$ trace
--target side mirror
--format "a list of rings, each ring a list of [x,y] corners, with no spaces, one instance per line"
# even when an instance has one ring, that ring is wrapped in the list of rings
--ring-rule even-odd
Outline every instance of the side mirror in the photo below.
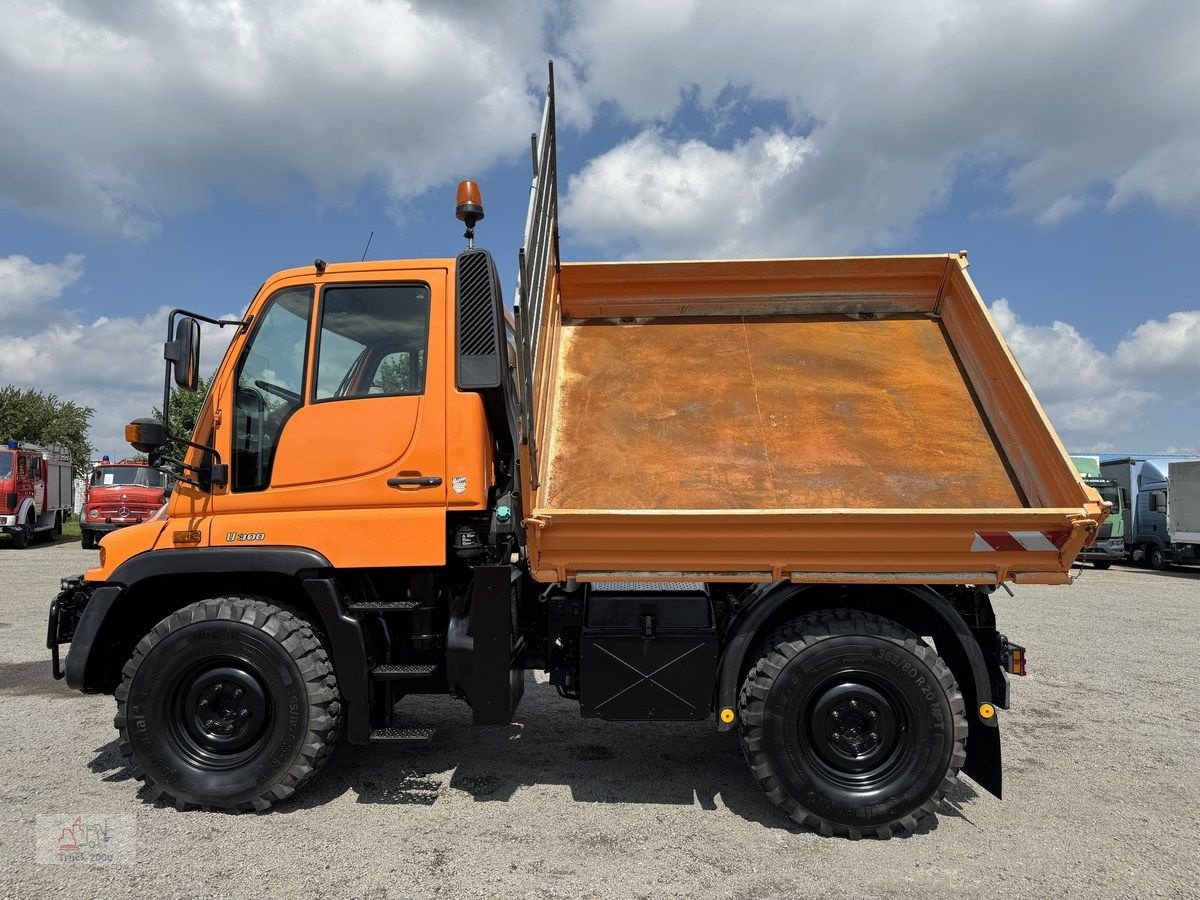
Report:
[[[174,339],[164,344],[164,358],[173,365],[175,383],[179,388],[189,391],[195,391],[199,383],[198,366],[201,334],[199,324],[194,318],[184,317],[179,320],[176,326]]]
[[[162,424],[155,419],[143,418],[130,423],[125,427],[125,439],[140,453],[151,454],[167,444],[168,440],[166,430]]]

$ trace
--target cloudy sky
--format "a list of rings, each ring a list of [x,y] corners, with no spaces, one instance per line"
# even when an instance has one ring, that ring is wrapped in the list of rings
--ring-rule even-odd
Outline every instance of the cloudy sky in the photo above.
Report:
[[[469,2],[465,0],[136,0],[114,5],[81,0],[0,0],[0,110],[0,382],[34,386],[97,408],[93,440],[100,452],[124,454],[120,426],[154,406],[160,388],[164,310],[179,304],[216,315],[240,311],[270,271],[312,261],[358,259],[372,230],[374,257],[446,256],[458,252],[462,233],[452,211],[455,182],[469,176],[482,182],[487,213],[479,238],[498,256],[511,286],[528,190],[529,133],[536,127],[549,56],[557,66],[564,257],[574,259],[792,256],[970,250],[974,277],[1067,445],[1079,451],[1198,451],[1200,443],[1200,298],[1194,274],[1200,236],[1200,3],[1142,0],[741,2]],[[205,357],[215,363],[220,347],[206,335]]]

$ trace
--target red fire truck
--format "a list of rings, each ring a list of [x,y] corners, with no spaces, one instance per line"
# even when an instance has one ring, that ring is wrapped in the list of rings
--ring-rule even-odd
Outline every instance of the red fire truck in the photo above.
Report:
[[[72,512],[72,468],[70,456],[63,448],[55,446],[45,447],[10,439],[5,447],[0,447],[0,531],[10,533],[14,547],[23,548],[35,537],[47,539],[62,532],[63,523],[70,519]]]
[[[147,519],[164,504],[168,483],[163,473],[140,460],[124,460],[118,463],[105,463],[95,466],[88,480],[80,515],[81,544],[86,550],[95,548],[103,534],[125,526],[139,523]]]

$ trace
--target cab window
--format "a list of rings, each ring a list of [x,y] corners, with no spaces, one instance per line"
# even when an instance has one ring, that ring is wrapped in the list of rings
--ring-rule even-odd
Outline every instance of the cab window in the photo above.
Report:
[[[327,286],[323,291],[316,371],[314,377],[314,400],[321,401],[381,396],[421,395],[424,391],[430,290],[425,284]]]
[[[238,367],[236,383],[234,442],[232,458],[232,490],[237,491],[261,491],[269,485],[275,454],[283,428],[292,414],[303,405],[304,376],[313,294],[311,286],[284,289],[270,299],[243,351]]]

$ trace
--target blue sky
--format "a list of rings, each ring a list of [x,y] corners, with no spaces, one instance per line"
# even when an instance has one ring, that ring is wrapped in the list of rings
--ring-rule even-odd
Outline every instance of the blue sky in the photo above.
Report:
[[[271,271],[312,261],[358,259],[372,230],[371,257],[448,256],[461,248],[461,226],[453,217],[454,184],[467,176],[481,181],[487,213],[478,236],[500,261],[510,302],[529,181],[528,134],[536,126],[547,56],[557,59],[564,257],[574,259],[803,255],[969,250],[974,278],[1065,441],[1079,451],[1200,451],[1200,304],[1192,268],[1200,240],[1200,7],[1179,3],[955,2],[802,4],[688,2],[655,4],[502,2],[480,15],[470,3],[345,2],[124,4],[119,11],[63,0],[14,4],[0,47],[0,87],[10,118],[0,145],[0,341],[0,381],[48,389],[98,408],[93,437],[99,451],[121,455],[120,427],[155,403],[164,307],[185,306],[217,315],[239,311]]]

